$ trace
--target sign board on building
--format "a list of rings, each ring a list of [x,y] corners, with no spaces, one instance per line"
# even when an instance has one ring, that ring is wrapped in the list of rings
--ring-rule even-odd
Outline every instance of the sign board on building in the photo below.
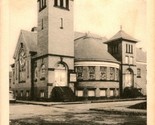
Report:
[[[70,82],[76,82],[77,80],[77,78],[76,73],[70,73]]]

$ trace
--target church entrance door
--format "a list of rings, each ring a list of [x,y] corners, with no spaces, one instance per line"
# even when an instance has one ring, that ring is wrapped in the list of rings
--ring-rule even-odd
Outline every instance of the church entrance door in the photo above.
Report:
[[[67,72],[68,74],[67,68],[64,64],[60,63],[58,63],[56,68],[55,69],[55,86],[67,86],[68,85],[67,80],[68,77]]]
[[[134,82],[134,74],[132,69],[127,69],[125,75],[125,87],[132,87]]]

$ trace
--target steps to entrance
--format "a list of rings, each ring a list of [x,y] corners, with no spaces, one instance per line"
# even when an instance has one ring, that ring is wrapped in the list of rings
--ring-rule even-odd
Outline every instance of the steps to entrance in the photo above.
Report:
[[[66,87],[61,87],[63,86],[59,87],[54,87],[51,94],[51,100],[55,102],[70,102],[75,101],[75,96],[72,90],[71,89],[71,88],[64,86]]]
[[[132,87],[127,87],[124,89],[123,96],[125,98],[130,98],[143,97],[144,96],[139,90],[139,89]]]

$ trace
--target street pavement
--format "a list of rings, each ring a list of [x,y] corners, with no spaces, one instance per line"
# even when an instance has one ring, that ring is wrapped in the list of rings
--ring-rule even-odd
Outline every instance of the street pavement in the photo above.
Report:
[[[146,125],[146,115],[130,115],[130,116],[126,114],[118,114],[107,112],[106,112],[91,110],[89,109],[117,109],[122,110],[126,109],[126,107],[142,102],[144,102],[144,100],[139,100],[135,101],[131,101],[115,102],[95,103],[72,104],[62,105],[64,104],[58,105],[60,104],[48,106],[37,105],[27,104],[14,103],[16,104],[10,104],[10,125],[59,125],[57,124],[66,125]]]

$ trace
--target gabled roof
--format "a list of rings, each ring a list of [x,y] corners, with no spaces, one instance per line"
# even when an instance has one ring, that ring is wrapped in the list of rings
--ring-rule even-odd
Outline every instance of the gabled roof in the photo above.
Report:
[[[85,35],[85,37],[81,37],[80,39],[76,39],[74,43],[75,47],[75,61],[97,61],[114,62],[119,63],[111,54],[107,52],[107,48],[105,44],[102,43],[107,39],[102,37],[98,38],[100,37],[95,37],[95,35],[90,34],[86,34],[88,35]]]
[[[93,33],[87,32],[89,33],[76,32],[74,32],[74,40],[76,40],[87,37],[88,39],[88,37],[96,39],[100,39],[104,41],[108,40],[107,39],[106,37],[103,37],[99,35]]]
[[[147,61],[147,56],[145,51],[144,51],[140,48],[136,48],[136,60],[137,62],[141,62],[146,63]]]
[[[131,36],[127,34],[127,33],[122,30],[121,30],[115,34],[112,38],[105,42],[103,43],[107,43],[120,39],[125,40],[137,43],[139,41],[137,40]]]
[[[21,32],[25,41],[25,42],[29,49],[29,51],[34,52],[38,51],[37,50],[37,33],[23,30]]]
[[[23,30],[21,30],[17,45],[15,50],[13,58],[14,57],[15,59],[17,52],[18,54],[19,46],[20,48],[20,43],[23,43],[25,45],[28,52],[37,52],[37,33]]]

